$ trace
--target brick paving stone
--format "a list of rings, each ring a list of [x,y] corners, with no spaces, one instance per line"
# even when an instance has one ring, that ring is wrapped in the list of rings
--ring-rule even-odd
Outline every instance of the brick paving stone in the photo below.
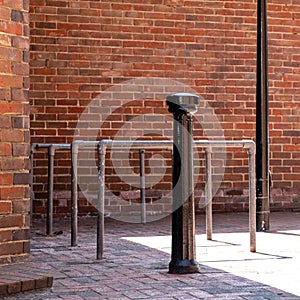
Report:
[[[60,297],[64,300],[84,300],[84,298],[83,298],[78,295],[68,295]]]
[[[52,286],[53,280],[52,275],[44,274],[40,267],[36,264],[28,263],[15,263],[17,264],[5,265],[0,266],[0,297],[26,291],[34,290],[44,288]]]
[[[246,299],[242,297],[244,296],[233,295],[223,294],[225,295],[220,295],[216,297],[212,298],[215,300],[237,300]]]
[[[98,284],[98,286],[92,287],[92,290],[96,292],[101,295],[106,295],[111,294],[115,291],[112,288],[106,285],[102,284]]]
[[[189,293],[188,294],[192,296],[197,298],[198,299],[213,299],[215,296],[204,291],[198,290],[192,290],[194,291],[189,291]]]
[[[256,299],[287,299],[291,300],[300,299],[299,297],[266,285],[253,281],[216,269],[200,264],[200,274],[176,275],[168,274],[169,255],[152,248],[128,241],[122,237],[169,235],[171,230],[170,218],[147,224],[128,224],[106,219],[105,234],[105,260],[99,261],[95,260],[96,246],[96,219],[92,217],[79,219],[79,246],[70,248],[70,220],[54,220],[55,230],[63,230],[63,234],[55,237],[47,237],[35,234],[39,232],[43,232],[45,224],[39,220],[35,222],[32,230],[30,266],[32,273],[37,265],[46,273],[54,277],[53,287],[46,290],[23,293],[2,298],[12,300],[25,300],[29,299],[40,300],[76,299],[85,300],[101,299],[106,300],[116,299],[120,300],[145,299],[170,300],[187,299]],[[248,214],[214,214],[214,231],[219,232],[241,232],[248,229]],[[300,214],[286,213],[277,213],[272,215],[275,221],[271,222],[272,230],[295,228],[295,224],[299,221]],[[197,235],[205,233],[205,219],[203,215],[197,215],[196,222]],[[11,275],[7,271],[7,276]]]
[[[158,297],[160,297],[164,296],[165,293],[162,291],[156,289],[155,286],[149,286],[151,287],[147,287],[147,288],[142,290],[142,291],[146,296],[149,296],[153,298],[154,299]],[[146,297],[148,298],[150,297]]]

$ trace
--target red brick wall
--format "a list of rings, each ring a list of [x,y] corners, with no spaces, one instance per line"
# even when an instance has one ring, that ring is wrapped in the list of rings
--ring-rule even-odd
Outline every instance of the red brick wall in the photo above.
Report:
[[[29,215],[30,206],[29,193],[29,149],[30,145],[29,124],[29,12],[29,1],[17,0],[12,1],[2,0],[0,3],[0,14],[1,18],[0,23],[0,263],[14,262],[28,256],[29,252],[29,240],[30,236],[29,229],[30,224]]]
[[[97,1],[32,0],[31,5],[31,141],[45,143],[68,143],[72,141],[77,121],[86,106],[101,92],[121,82],[140,77],[160,77],[178,81],[196,91],[214,110],[224,131],[224,139],[255,139],[255,76],[256,54],[256,0],[223,1],[146,0],[142,2],[133,0]],[[299,203],[300,175],[299,117],[300,103],[299,93],[300,33],[299,17],[300,5],[295,1],[281,2],[270,0],[268,4],[269,34],[270,154],[270,164],[272,175],[271,205],[275,209],[292,208]],[[226,171],[222,187],[214,201],[214,207],[218,210],[247,210],[247,154],[228,150]],[[119,110],[118,116],[106,123],[100,135],[113,138],[121,125],[140,114],[168,114],[165,101],[156,99],[143,99],[138,103],[131,103]],[[60,153],[55,164],[55,171],[56,211],[69,211],[66,200],[69,196],[70,178],[64,175],[70,172],[68,160],[64,159],[67,154]],[[45,210],[47,163],[43,152],[39,151],[36,156],[35,169],[35,211],[42,214]],[[198,125],[195,132],[197,139],[214,135],[214,127],[210,130],[208,121],[204,132]],[[199,176],[198,195],[203,187],[203,177]],[[118,108],[119,101],[110,103],[112,107]],[[163,122],[157,128],[165,128]],[[136,130],[133,135],[140,136]],[[113,178],[108,176],[107,183]]]

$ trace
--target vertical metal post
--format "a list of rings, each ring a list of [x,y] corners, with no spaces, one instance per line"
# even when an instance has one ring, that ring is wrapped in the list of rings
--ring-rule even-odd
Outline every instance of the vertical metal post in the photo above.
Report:
[[[145,191],[145,151],[144,149],[140,149],[139,151],[140,165],[140,189],[141,207],[141,222],[144,224],[146,224],[146,210]]]
[[[206,215],[206,232],[207,240],[212,240],[212,168],[211,163],[212,155],[212,151],[211,147],[207,147],[205,148],[206,166],[206,174],[205,195]]]
[[[76,141],[72,143],[71,148],[71,246],[76,246],[77,244],[78,222],[78,195],[77,191],[78,177],[77,179],[78,173],[78,145]]]
[[[32,143],[30,147],[30,223],[32,226],[33,212],[33,201],[34,197],[33,184],[33,180],[34,176],[33,172],[34,166],[34,152],[36,145],[35,143]]]
[[[269,230],[269,213],[270,215],[269,206],[269,146],[268,141],[269,137],[268,118],[268,64],[267,41],[267,7],[266,0],[258,0],[257,5],[257,64],[256,109],[256,206],[256,220],[257,218],[256,227],[256,231],[264,231]]]
[[[198,95],[183,93],[179,93],[167,96],[167,103],[169,110],[174,116],[173,143],[173,177],[172,181],[173,185],[173,202],[172,225],[172,246],[171,261],[169,265],[169,273],[186,274],[199,272],[199,266],[196,260],[195,227],[194,194],[193,190],[194,188],[193,151],[192,124],[192,114],[196,112],[199,99]]]
[[[104,239],[104,212],[105,190],[105,158],[106,150],[105,146],[101,144],[101,141],[98,145],[98,195],[97,208],[98,212],[97,219],[97,259],[99,260],[103,259]]]
[[[248,148],[249,162],[249,220],[250,242],[250,251],[252,252],[256,252],[256,204],[255,183],[255,150],[254,146]]]
[[[51,145],[51,146],[48,147],[48,190],[47,209],[47,215],[46,234],[50,236],[53,232],[53,190],[54,180],[53,182],[54,174],[54,163],[55,147]]]

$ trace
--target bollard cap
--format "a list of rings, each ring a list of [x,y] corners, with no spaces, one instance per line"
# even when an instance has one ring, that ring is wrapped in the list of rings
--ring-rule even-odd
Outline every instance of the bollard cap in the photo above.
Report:
[[[184,113],[188,113],[192,114],[196,113],[197,109],[198,104],[199,106],[200,100],[199,102],[200,97],[198,95],[190,93],[176,93],[174,94],[168,95],[166,99],[167,104],[169,107],[169,112],[173,113],[174,112],[179,111],[183,111]]]

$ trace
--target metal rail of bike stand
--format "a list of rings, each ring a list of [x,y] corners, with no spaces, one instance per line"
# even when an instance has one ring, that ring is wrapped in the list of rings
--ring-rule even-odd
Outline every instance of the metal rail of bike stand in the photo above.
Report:
[[[248,154],[249,194],[249,221],[250,243],[250,252],[256,252],[256,196],[255,173],[255,143],[251,140],[242,140],[240,141],[209,141],[208,145],[205,148],[206,170],[205,198],[206,210],[206,230],[207,240],[212,240],[212,166],[211,162],[212,158],[213,147],[228,146],[241,147],[248,150]],[[203,141],[195,141],[196,145],[203,146]]]
[[[79,148],[82,147],[93,149],[97,148],[98,141],[92,141],[94,142],[86,141],[82,141],[76,140],[72,142],[71,147],[71,203],[71,246],[77,246],[77,242],[78,238],[77,239],[78,231],[78,192],[77,188],[78,182],[78,168],[77,164],[78,158]]]
[[[72,157],[72,181],[71,200],[72,204],[71,219],[71,245],[76,247],[77,243],[78,221],[77,167],[78,153],[80,147],[98,148],[98,210],[97,233],[97,259],[102,258],[103,252],[104,226],[104,205],[105,183],[105,154],[106,148],[113,148],[115,150],[121,150],[129,147],[139,149],[140,153],[140,178],[141,200],[141,207],[142,223],[146,222],[145,184],[144,155],[145,149],[171,149],[173,141],[121,141],[103,140],[101,141],[75,141],[71,144],[54,144],[32,143],[30,151],[30,163],[31,167],[30,178],[30,214],[32,222],[33,192],[33,180],[34,152],[35,148],[48,148],[48,188],[47,211],[47,226],[46,231],[48,235],[52,234],[53,228],[53,187],[54,165],[54,158],[56,150],[61,149],[71,149]],[[229,141],[220,141],[196,140],[193,144],[205,148],[206,174],[205,202],[206,204],[206,234],[208,240],[212,239],[212,182],[211,163],[213,147],[228,146],[238,146],[248,149],[249,167],[249,220],[250,242],[250,252],[256,252],[256,224],[255,215],[256,211],[255,194],[255,143],[251,140]]]
[[[106,148],[111,148],[121,150],[129,147],[134,148],[140,148],[140,151],[147,149],[171,149],[173,141],[121,141],[104,140],[100,141],[74,141],[72,145],[72,166],[73,170],[72,175],[72,214],[71,237],[71,242],[73,246],[77,245],[77,216],[78,212],[77,205],[77,160],[78,152],[80,147],[98,147],[98,210],[97,233],[97,259],[102,259],[103,255],[104,223],[104,208],[105,186],[105,158]],[[255,193],[255,167],[254,163],[255,147],[255,143],[251,140],[229,141],[224,141],[196,140],[193,144],[205,148],[206,158],[206,186],[205,193],[206,213],[206,227],[207,239],[212,239],[212,193],[211,158],[213,147],[232,146],[238,146],[248,149],[249,161],[249,220],[250,242],[250,252],[256,252],[256,224],[255,216],[256,212]],[[140,162],[141,170],[140,170],[142,176],[142,162]],[[143,187],[143,183],[141,178],[141,192]],[[140,152],[140,158],[142,159],[142,152]],[[143,203],[143,199],[140,201]]]
[[[141,222],[145,225],[147,221],[146,216],[146,208],[145,189],[145,149],[140,149],[139,152],[140,170],[140,190],[141,208]]]
[[[47,202],[47,206],[46,229],[46,235],[53,235],[53,197],[54,175],[54,159],[56,150],[66,149],[70,149],[71,145],[69,144],[58,144],[52,143],[54,144],[46,143],[32,143],[30,151],[30,164],[31,168],[30,175],[30,211],[31,223],[32,221],[32,214],[34,193],[33,190],[33,184],[34,152],[36,148],[48,148],[48,183]]]
[[[71,225],[71,246],[77,246],[78,226],[78,205],[77,176],[78,174],[77,165],[79,149],[97,149],[98,153],[98,194],[97,209],[98,213],[97,220],[97,259],[103,259],[104,220],[104,208],[105,186],[105,160],[106,148],[121,151],[125,149],[132,148],[139,150],[140,158],[140,179],[141,201],[141,222],[146,223],[146,212],[145,189],[145,176],[144,155],[145,149],[172,150],[172,142],[168,141],[115,141],[111,140],[91,141],[78,141],[73,142],[71,147],[72,151],[72,179],[71,200],[72,204]]]

